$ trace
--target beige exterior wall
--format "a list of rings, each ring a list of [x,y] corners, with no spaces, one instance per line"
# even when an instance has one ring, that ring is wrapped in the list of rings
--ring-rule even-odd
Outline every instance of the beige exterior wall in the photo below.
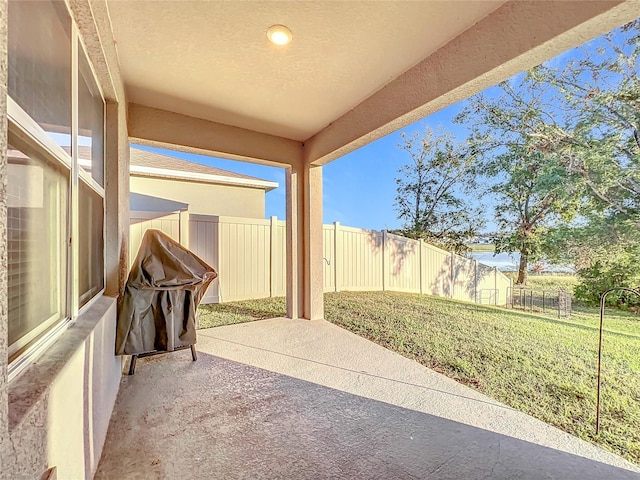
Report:
[[[106,24],[96,23],[93,13],[105,6],[97,1],[92,6],[80,0],[69,0],[69,5],[105,96],[107,121],[105,144],[105,291],[112,296],[101,295],[85,307],[70,326],[46,343],[17,376],[7,376],[7,294],[5,172],[7,163],[6,150],[7,131],[6,90],[7,56],[7,1],[0,1],[0,358],[0,479],[39,479],[50,468],[55,468],[58,479],[90,479],[97,468],[121,378],[121,359],[114,354],[118,291],[122,288],[127,270],[128,238],[128,140],[124,88],[112,63],[108,67],[106,57],[115,58],[114,42],[102,42],[99,36]]]
[[[50,467],[55,467],[58,479],[90,479],[97,468],[121,378],[121,360],[114,355],[116,320],[116,299],[101,296],[89,310],[77,319],[74,327],[63,334],[33,366],[9,383],[8,441],[3,445],[1,479],[37,479]]]
[[[1,0],[0,5],[0,470],[2,472],[8,440],[8,403],[7,399],[8,391],[7,371],[8,345],[8,268],[7,245],[7,147],[7,67],[8,63],[7,52],[7,6],[8,2]]]
[[[131,192],[157,197],[189,204],[189,212],[195,214],[233,216],[263,219],[265,214],[265,190],[261,189],[228,185],[219,185],[206,183],[147,177],[131,176],[130,183]]]

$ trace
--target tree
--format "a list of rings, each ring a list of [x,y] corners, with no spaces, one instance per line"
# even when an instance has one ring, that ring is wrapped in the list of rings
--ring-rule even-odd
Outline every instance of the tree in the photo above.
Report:
[[[537,132],[548,143],[549,147],[570,172],[578,174],[587,194],[581,210],[582,224],[556,234],[557,252],[573,256],[581,283],[576,289],[576,297],[589,303],[598,303],[600,293],[613,286],[636,287],[640,284],[640,251],[637,232],[640,227],[640,19],[610,33],[599,39],[597,48],[582,47],[563,68],[554,70],[548,66],[539,67],[534,73],[537,80],[544,82],[562,95],[563,109],[567,112],[563,128],[557,127],[549,133]],[[637,300],[626,294],[608,296],[612,304],[636,304]]]
[[[499,84],[495,95],[480,94],[472,97],[456,121],[468,124],[472,130],[471,143],[475,145],[478,161],[475,168],[476,174],[485,178],[488,185],[484,192],[495,200],[495,219],[499,233],[493,237],[496,253],[516,251],[520,254],[517,283],[526,284],[528,263],[539,261],[544,253],[545,239],[550,229],[575,217],[577,210],[577,201],[581,195],[580,188],[574,185],[572,176],[559,159],[550,154],[549,148],[532,133],[547,130],[550,126],[544,106],[549,99],[542,85],[529,75],[525,75],[520,78]]]
[[[640,243],[637,238],[636,227],[631,221],[622,221],[609,217],[603,219],[604,224],[595,224],[593,221],[581,229],[574,229],[572,238],[588,239],[588,256],[578,270],[578,275],[580,282],[575,291],[576,297],[588,304],[598,305],[603,292],[614,287],[638,288],[640,284]],[[640,299],[631,293],[617,291],[611,293],[607,298],[607,304],[619,307],[640,305]]]
[[[534,79],[555,89],[562,97],[563,127],[558,126],[546,134],[537,132],[548,144],[569,170],[579,174],[592,200],[591,208],[636,221],[640,226],[640,18],[602,37],[597,48],[593,46],[579,48],[573,57],[561,70],[542,65],[533,71]]]
[[[465,146],[457,143],[451,134],[436,132],[427,128],[423,134],[417,132],[410,136],[401,133],[403,142],[398,146],[408,153],[410,162],[397,171],[403,176],[396,178],[397,189],[396,206],[398,217],[405,222],[400,233],[411,238],[422,239],[460,253],[466,251],[465,241],[476,233],[483,224],[480,211],[470,207],[468,199],[464,194],[470,192],[475,181],[473,170],[474,157]]]
[[[600,275],[612,275],[621,286],[624,282],[615,265],[640,270],[636,234],[640,221],[640,19],[568,53],[565,60],[549,62],[499,85],[496,95],[479,95],[471,99],[458,121],[472,121],[474,140],[482,152],[484,163],[502,165],[502,174],[513,190],[521,193],[533,179],[531,175],[511,176],[515,168],[510,162],[529,163],[528,152],[544,157],[544,166],[554,172],[547,180],[547,175],[535,175],[535,182],[540,181],[538,199],[543,192],[558,195],[557,185],[564,185],[565,190],[559,198],[568,204],[561,209],[550,208],[551,221],[543,237],[531,242],[525,241],[525,222],[516,204],[506,204],[507,212],[514,214],[500,224],[508,230],[497,239],[498,249],[521,248],[524,252],[536,251],[540,254],[562,256],[573,255],[584,287],[579,292],[595,292],[595,270]],[[505,191],[494,185],[493,193],[499,196]],[[500,182],[500,172],[495,171],[494,180]]]

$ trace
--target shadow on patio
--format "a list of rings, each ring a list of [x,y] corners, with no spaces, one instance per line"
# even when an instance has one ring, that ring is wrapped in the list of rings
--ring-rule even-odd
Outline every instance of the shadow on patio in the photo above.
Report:
[[[188,351],[140,360],[134,377],[124,377],[96,479],[322,478],[505,478],[560,478],[565,479],[640,478],[633,464],[514,410],[396,354],[329,323],[274,319],[199,331],[199,361],[192,363]]]

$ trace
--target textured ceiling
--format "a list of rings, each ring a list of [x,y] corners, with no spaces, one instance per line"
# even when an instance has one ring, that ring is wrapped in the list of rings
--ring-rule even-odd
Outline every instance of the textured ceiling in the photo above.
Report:
[[[162,109],[296,140],[306,140],[375,92],[494,10],[504,2],[487,0],[475,1],[330,2],[172,1],[112,1],[108,3],[120,63],[129,101]],[[279,47],[268,43],[266,29],[272,24],[285,24],[293,31],[293,42],[287,46]]]

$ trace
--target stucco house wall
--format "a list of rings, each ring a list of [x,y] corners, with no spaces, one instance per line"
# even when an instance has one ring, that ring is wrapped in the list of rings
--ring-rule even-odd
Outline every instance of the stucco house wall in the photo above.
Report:
[[[187,204],[189,212],[194,214],[232,216],[263,219],[265,215],[265,189],[228,185],[223,185],[173,179],[135,176],[131,175],[130,190],[134,193],[171,200]],[[153,204],[144,209],[144,202],[140,203],[136,210],[153,211]]]

